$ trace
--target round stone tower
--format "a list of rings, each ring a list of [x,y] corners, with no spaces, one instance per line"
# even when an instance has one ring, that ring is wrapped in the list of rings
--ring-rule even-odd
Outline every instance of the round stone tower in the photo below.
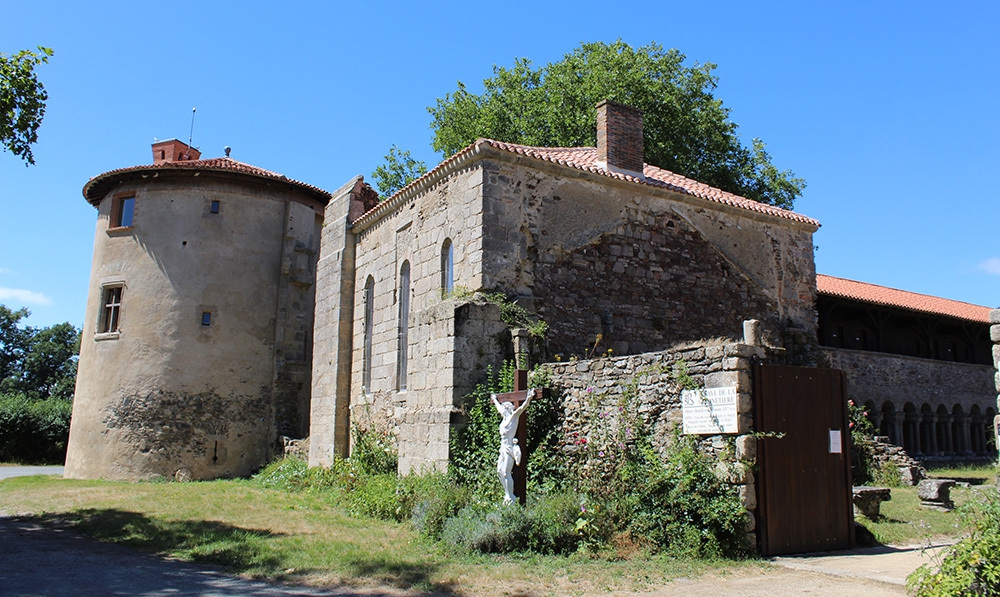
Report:
[[[332,196],[324,190],[228,158],[200,159],[199,151],[175,139],[153,144],[153,164],[110,171],[91,179],[83,188],[84,197],[99,210],[65,473],[70,478],[140,479],[157,477],[203,479],[249,475],[270,459],[280,436],[305,437],[308,428],[314,286],[323,208]]]

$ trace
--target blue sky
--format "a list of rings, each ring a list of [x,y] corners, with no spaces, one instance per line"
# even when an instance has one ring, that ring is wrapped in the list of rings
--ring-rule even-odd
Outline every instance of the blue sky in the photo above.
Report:
[[[653,41],[681,50],[690,61],[717,63],[718,92],[745,139],[763,138],[777,167],[791,169],[809,183],[795,209],[824,223],[815,237],[818,272],[995,307],[1000,305],[1000,216],[993,186],[1000,150],[996,103],[1000,93],[1000,2],[586,2],[288,2],[147,2],[95,3],[2,0],[0,53],[46,45],[56,54],[39,72],[51,98],[31,168],[6,151],[0,154],[0,303],[32,310],[31,325],[83,322],[97,211],[80,196],[87,179],[114,168],[150,163],[153,137],[188,139],[192,107],[198,107],[193,140],[206,157],[222,156],[224,145],[233,146],[232,157],[333,191],[356,173],[368,176],[395,142],[432,166],[441,158],[431,150],[428,107],[463,81],[475,92],[494,64],[511,65],[515,57],[528,57],[539,65],[555,60],[585,41],[625,41],[636,47]]]

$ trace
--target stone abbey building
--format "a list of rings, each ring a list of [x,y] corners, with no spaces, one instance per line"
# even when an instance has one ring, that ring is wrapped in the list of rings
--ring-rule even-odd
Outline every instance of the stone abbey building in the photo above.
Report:
[[[791,363],[834,366],[847,371],[849,389],[896,442],[920,441],[920,453],[987,453],[996,403],[987,327],[979,307],[955,317],[937,303],[931,308],[881,302],[878,293],[854,295],[815,272],[812,237],[820,224],[809,217],[746,199],[644,163],[641,112],[604,101],[598,107],[596,148],[537,148],[480,139],[383,202],[359,176],[332,193],[226,158],[202,160],[193,149],[177,141],[154,145],[154,164],[106,172],[87,183],[83,194],[99,210],[94,258],[67,466],[68,476],[134,478],[162,475],[207,478],[248,474],[274,454],[277,436],[310,437],[309,463],[320,466],[349,451],[351,425],[381,425],[397,434],[401,471],[445,468],[462,397],[484,378],[486,368],[512,356],[511,337],[496,304],[469,299],[475,291],[502,292],[550,324],[541,356],[585,356],[599,347],[625,357],[709,339],[742,337],[744,320],[760,320],[764,341]],[[915,345],[899,328],[914,329],[928,352],[913,354],[890,347]],[[909,428],[906,412],[923,412],[926,405],[934,415]]]

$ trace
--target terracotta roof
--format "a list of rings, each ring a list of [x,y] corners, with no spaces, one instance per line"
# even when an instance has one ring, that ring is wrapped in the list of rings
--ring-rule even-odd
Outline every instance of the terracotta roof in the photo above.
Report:
[[[816,274],[817,290],[819,294],[931,314],[947,316],[980,323],[989,323],[990,308],[963,302],[880,286],[821,274]]]
[[[96,205],[111,189],[116,182],[123,179],[134,178],[150,172],[188,171],[232,173],[284,183],[318,199],[324,203],[328,202],[332,196],[329,192],[309,184],[298,181],[272,171],[267,170],[226,157],[196,160],[163,162],[157,164],[145,165],[116,169],[99,175],[90,179],[83,188],[83,195],[91,204]]]
[[[458,152],[418,179],[412,182],[358,220],[365,222],[379,212],[390,209],[389,205],[394,203],[393,199],[439,176],[452,165],[479,151],[484,147],[490,147],[501,151],[545,161],[612,178],[665,189],[701,198],[709,201],[818,227],[820,223],[815,219],[793,212],[745,198],[648,164],[644,165],[643,178],[620,172],[612,171],[597,164],[597,149],[593,147],[565,148],[550,148],[526,146],[481,138],[471,145]]]

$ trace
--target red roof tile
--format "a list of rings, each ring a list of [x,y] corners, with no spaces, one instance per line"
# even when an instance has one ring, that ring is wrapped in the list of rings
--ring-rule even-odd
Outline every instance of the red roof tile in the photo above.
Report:
[[[143,165],[117,169],[101,174],[90,179],[83,188],[83,195],[91,204],[96,205],[107,193],[117,180],[148,172],[171,171],[212,171],[236,173],[285,183],[318,199],[325,203],[332,197],[330,193],[318,187],[292,179],[278,173],[267,170],[226,157],[208,159],[164,162],[151,165]]]
[[[534,147],[502,142],[489,139],[479,139],[473,144],[458,152],[418,179],[397,192],[394,197],[437,176],[450,165],[476,152],[482,146],[489,146],[498,150],[545,161],[613,178],[665,189],[701,198],[710,201],[818,227],[820,223],[815,219],[790,211],[748,199],[651,165],[645,164],[642,178],[620,172],[615,172],[597,165],[597,149],[593,147],[565,148],[554,148]],[[387,208],[392,200],[386,200],[357,221],[367,220],[377,212]]]
[[[932,314],[957,318],[980,323],[989,323],[990,308],[963,302],[906,291],[820,274],[816,274],[817,290],[819,294]]]

